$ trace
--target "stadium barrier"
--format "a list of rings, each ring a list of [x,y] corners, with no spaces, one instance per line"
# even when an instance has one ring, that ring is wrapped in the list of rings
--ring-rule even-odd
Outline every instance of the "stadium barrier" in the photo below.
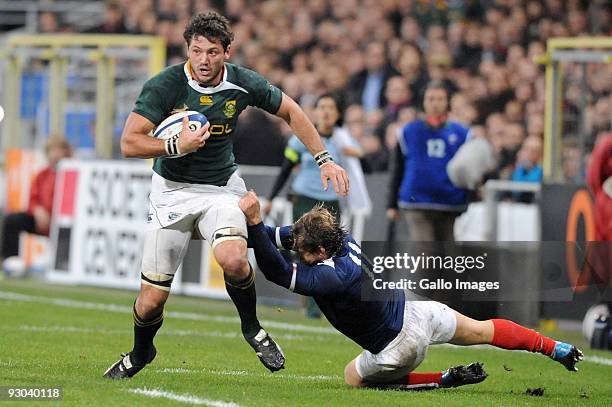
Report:
[[[145,161],[127,160],[117,161],[95,160],[87,161],[65,160],[60,164],[51,236],[52,246],[52,268],[47,274],[49,281],[71,284],[82,284],[131,289],[138,289],[140,281],[139,274],[142,239],[148,208],[151,168]],[[483,242],[482,247],[488,250],[498,250],[502,259],[495,271],[499,276],[514,281],[506,294],[511,298],[514,294],[522,300],[503,304],[452,304],[475,317],[497,315],[511,317],[520,322],[535,322],[538,317],[538,296],[525,298],[521,292],[527,283],[534,288],[541,272],[538,261],[537,242],[526,242],[509,250],[503,243]],[[197,296],[227,298],[220,269],[212,257],[207,242],[193,240],[173,285],[173,292]],[[538,212],[537,205],[511,204],[501,203],[499,207],[498,236],[516,237],[518,231],[525,233],[523,226],[531,231],[532,238],[537,232],[534,227]],[[369,241],[385,241],[384,203],[377,204],[375,200],[384,199],[387,182],[386,174],[369,175],[367,180],[374,202],[374,210],[370,218],[360,219]],[[256,280],[259,299],[265,302],[288,305],[299,305],[300,297],[260,278]],[[240,170],[248,186],[263,194],[268,191],[275,179],[275,171],[259,167],[240,166]],[[273,210],[266,222],[270,224],[286,224],[291,222],[291,203],[282,197],[273,201]],[[484,225],[485,204],[478,202],[480,214],[467,223]],[[398,222],[397,241],[407,241],[406,236],[401,229],[404,222]]]
[[[79,284],[137,290],[140,286],[140,267],[145,221],[148,215],[151,169],[145,161],[134,161],[92,160],[88,161],[64,160],[59,164],[51,229],[52,253],[51,266],[45,276],[50,282],[66,284]],[[177,273],[173,285],[174,293],[215,298],[227,298],[222,271],[214,259],[208,243],[200,240],[192,240],[184,260]],[[299,300],[297,296],[271,284],[263,279],[257,279],[258,289],[262,297],[276,303],[297,304]],[[290,223],[292,206],[287,200],[279,199],[274,201],[274,206],[267,223]],[[257,265],[250,252],[252,264]]]

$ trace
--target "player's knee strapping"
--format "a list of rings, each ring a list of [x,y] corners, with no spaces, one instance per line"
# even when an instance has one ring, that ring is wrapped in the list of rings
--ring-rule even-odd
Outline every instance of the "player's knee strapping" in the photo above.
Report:
[[[249,272],[248,276],[242,279],[235,279],[231,277],[224,273],[224,278],[226,285],[236,288],[241,289],[247,289],[251,287],[254,283],[256,274],[254,272],[249,262]]]
[[[174,276],[173,274],[157,273],[146,271],[141,271],[141,282],[144,284],[149,285],[162,290],[166,291],[170,291],[170,289]]]
[[[213,240],[211,245],[213,248],[220,243],[225,241],[234,240],[243,240],[247,243],[247,236],[245,231],[239,228],[233,227],[224,227],[226,228],[221,228],[215,231],[213,235]]]

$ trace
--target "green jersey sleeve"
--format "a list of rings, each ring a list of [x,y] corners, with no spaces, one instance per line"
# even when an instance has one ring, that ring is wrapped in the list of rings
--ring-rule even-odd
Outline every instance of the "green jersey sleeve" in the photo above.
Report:
[[[250,105],[260,108],[272,114],[276,113],[280,107],[282,99],[282,91],[277,87],[273,85],[265,78],[261,75],[253,71],[246,69],[244,69],[246,75],[248,79],[250,91],[252,98]]]
[[[133,112],[137,113],[151,121],[153,124],[157,125],[165,118],[172,107],[168,107],[166,102],[168,101],[167,94],[160,86],[147,80],[135,104]]]
[[[184,89],[181,82],[182,74],[182,65],[176,65],[167,68],[151,78],[145,83],[134,107],[133,112],[140,114],[156,125],[166,118],[173,109],[177,100],[182,93]]]

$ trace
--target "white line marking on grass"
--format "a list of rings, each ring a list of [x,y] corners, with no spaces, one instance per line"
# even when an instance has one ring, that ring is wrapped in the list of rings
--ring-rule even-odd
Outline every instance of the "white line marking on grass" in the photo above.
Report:
[[[41,297],[5,291],[0,291],[0,299],[27,302],[35,302],[79,309],[98,310],[121,313],[132,313],[132,307],[111,304],[97,303],[49,297]],[[311,326],[264,320],[264,325],[283,330],[298,331],[313,333],[341,335],[333,328]],[[239,317],[211,316],[213,315],[179,312],[167,312],[168,317],[188,320],[211,321],[226,323],[235,323],[239,322]],[[238,333],[225,333],[217,331],[204,332],[185,330],[165,331],[166,335],[189,336],[208,336],[233,338],[238,337]],[[99,332],[75,327],[23,327],[19,329],[28,330],[75,332]],[[288,334],[284,335],[274,335],[280,339],[289,340],[327,340],[327,338],[315,336],[311,337],[306,337],[298,335]],[[585,356],[584,361],[608,366],[612,366],[612,359],[598,356]],[[477,348],[494,350],[498,351],[503,350],[487,345],[473,345],[468,348]],[[121,334],[125,331],[104,331],[100,333]],[[460,346],[449,344],[440,344],[435,346],[456,347]]]
[[[610,366],[612,366],[612,359],[607,358],[599,356],[584,356],[584,361],[594,363]]]
[[[239,407],[239,405],[235,403],[216,400],[205,399],[189,394],[179,394],[158,389],[137,388],[127,390],[132,393],[154,398],[162,398],[188,404],[200,405],[204,405],[212,407]]]
[[[268,379],[272,379],[276,378],[285,379],[309,380],[318,381],[316,380],[336,381],[344,379],[340,376],[334,375],[306,375],[284,374],[275,373],[274,375],[263,373],[254,373],[243,370],[224,370],[202,369],[169,368],[168,368],[164,368],[160,369],[156,369],[155,372],[160,373],[192,374],[201,373],[222,376],[237,376],[260,377]]]
[[[182,368],[165,368],[161,369],[156,369],[155,372],[164,373],[190,373],[192,372],[188,369]]]
[[[97,303],[59,298],[35,296],[5,291],[0,291],[0,299],[27,302],[32,302],[55,305],[70,308],[94,310],[120,313],[124,314],[127,313],[131,314],[133,310],[131,306],[126,306],[114,304]],[[274,328],[283,330],[325,334],[340,335],[334,328],[328,327],[321,327],[296,324],[267,320],[262,320],[263,324],[270,328]],[[208,321],[236,324],[240,321],[238,317],[217,316],[205,314],[174,311],[171,311],[166,314],[168,317],[187,320]]]
[[[92,333],[106,335],[132,335],[133,333],[131,329],[118,330],[96,329],[60,325],[48,326],[21,325],[19,329],[23,331],[40,332],[80,333]],[[206,330],[199,331],[193,330],[162,330],[160,334],[171,336],[185,336],[208,337],[234,339],[243,337],[241,333],[233,332],[224,332],[216,330],[212,331]],[[323,336],[317,335],[277,334],[273,336],[284,341],[316,341],[320,342],[327,341],[329,338]],[[0,330],[4,329],[0,326]]]

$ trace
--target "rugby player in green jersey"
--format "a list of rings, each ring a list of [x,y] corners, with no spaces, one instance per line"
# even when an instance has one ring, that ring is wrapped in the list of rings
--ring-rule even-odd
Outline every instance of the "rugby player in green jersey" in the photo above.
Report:
[[[174,275],[183,258],[192,233],[199,234],[211,244],[214,255],[223,270],[227,290],[239,313],[242,333],[264,365],[273,372],[283,368],[285,360],[282,351],[261,326],[256,316],[256,297],[253,271],[247,259],[247,230],[245,218],[238,205],[241,196],[246,194],[245,184],[236,172],[231,139],[239,114],[248,106],[256,106],[284,119],[315,158],[320,167],[322,187],[326,189],[330,180],[337,194],[346,195],[349,185],[345,171],[332,160],[315,128],[297,103],[257,73],[227,62],[233,36],[226,18],[214,12],[195,15],[185,29],[184,36],[187,43],[188,62],[167,68],[146,82],[132,112],[127,119],[121,139],[121,150],[126,157],[154,158],[148,227],[145,234],[141,274],[141,289],[134,305],[134,348],[103,373],[106,378],[131,378],[157,355],[153,340],[163,321],[163,311]],[[156,126],[174,111],[195,110],[204,114],[210,122],[193,132],[185,120],[176,148],[167,148],[165,141],[147,136]]]

